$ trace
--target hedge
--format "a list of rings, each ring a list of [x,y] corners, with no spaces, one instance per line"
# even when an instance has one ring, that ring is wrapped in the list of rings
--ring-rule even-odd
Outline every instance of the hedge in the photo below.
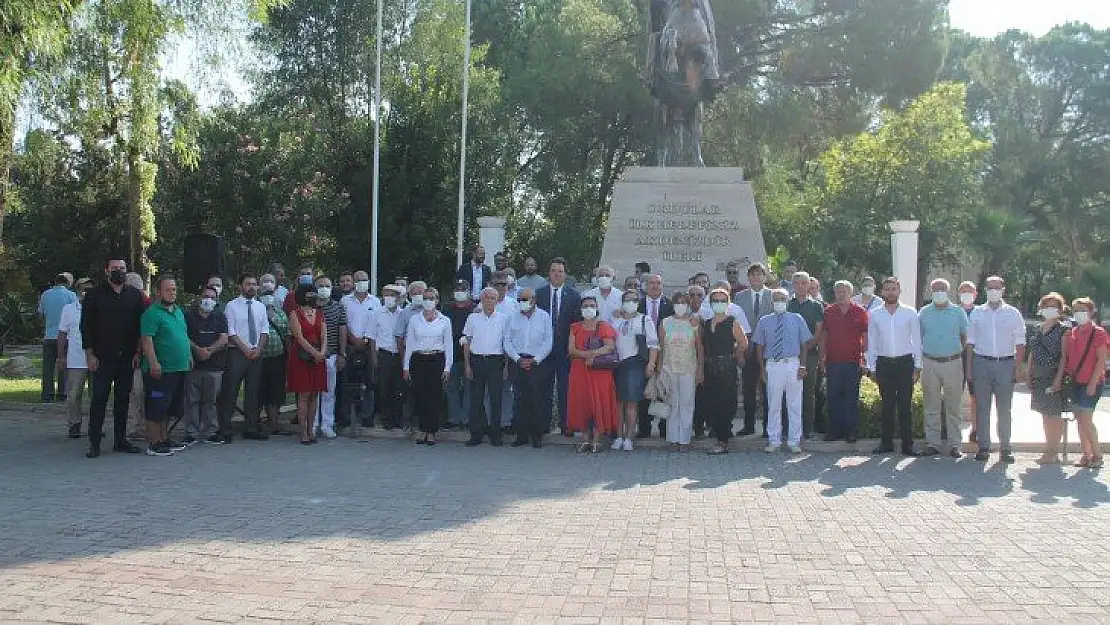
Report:
[[[858,438],[879,438],[881,431],[881,398],[877,384],[868,377],[864,377],[861,382],[860,397],[860,411],[857,432]],[[915,384],[912,403],[912,418],[913,436],[918,439],[924,438],[924,413],[922,389],[920,384]],[[894,434],[897,438],[897,428]]]

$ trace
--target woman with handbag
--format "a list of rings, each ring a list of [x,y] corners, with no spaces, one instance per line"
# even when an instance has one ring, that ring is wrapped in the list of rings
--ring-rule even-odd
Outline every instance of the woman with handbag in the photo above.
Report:
[[[300,439],[301,444],[308,445],[316,442],[313,432],[320,393],[327,390],[326,358],[327,330],[322,309],[316,307],[317,291],[313,284],[300,284],[294,294],[296,307],[289,316],[289,327],[293,340],[288,358],[287,375],[287,390],[297,394],[298,422],[301,428]]]
[[[700,338],[700,316],[691,313],[689,293],[679,291],[673,296],[674,314],[662,321],[659,331],[659,340],[661,347],[662,369],[666,371],[671,381],[670,398],[670,411],[666,436],[672,450],[688,452],[693,432],[693,418],[696,386],[703,382],[703,350]]]
[[[702,335],[705,358],[705,378],[703,387],[706,417],[718,443],[707,453],[714,455],[727,453],[729,440],[732,434],[733,419],[737,409],[738,383],[737,365],[742,362],[748,346],[747,338],[740,323],[728,313],[730,298],[728,291],[722,288],[716,288],[709,295],[712,317],[703,323]]]
[[[613,321],[613,327],[617,334],[616,345],[619,362],[615,375],[616,390],[623,419],[617,436],[612,445],[613,450],[632,451],[637,425],[639,403],[643,400],[648,378],[653,377],[659,350],[658,336],[655,325],[646,315],[638,312],[639,304],[638,288],[634,285],[622,294],[622,305],[619,314]]]
[[[587,434],[587,440],[578,447],[578,452],[600,452],[600,438],[603,433],[615,432],[619,424],[618,410],[613,371],[619,363],[615,345],[617,334],[609,324],[598,318],[598,302],[593,296],[582,297],[581,308],[583,320],[571,325],[568,352],[571,362],[568,386],[568,427],[570,431]]]
[[[1061,321],[1061,314],[1065,307],[1064,299],[1060,294],[1053,292],[1041,298],[1038,307],[1040,316],[1045,320],[1041,325],[1031,330],[1027,337],[1028,371],[1030,372],[1031,408],[1042,415],[1046,445],[1043,455],[1036,461],[1040,464],[1059,464],[1058,453],[1063,432],[1061,415],[1064,410],[1065,399],[1062,389],[1066,343],[1068,329]]]
[[[1094,321],[1094,303],[1088,298],[1080,298],[1072,301],[1073,317],[1076,326],[1069,333],[1065,350],[1065,378],[1064,387],[1069,407],[1074,413],[1077,422],[1083,456],[1074,466],[1098,469],[1103,466],[1103,459],[1100,453],[1097,430],[1093,422],[1094,411],[1102,394],[1106,368],[1107,353],[1110,340],[1106,331]]]

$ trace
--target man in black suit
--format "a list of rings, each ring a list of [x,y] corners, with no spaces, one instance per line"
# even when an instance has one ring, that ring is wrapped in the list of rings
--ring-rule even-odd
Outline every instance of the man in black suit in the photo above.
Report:
[[[549,263],[549,284],[536,291],[536,304],[550,315],[553,328],[553,347],[550,359],[554,370],[557,393],[556,398],[560,424],[560,428],[566,437],[571,433],[566,428],[568,387],[570,367],[570,359],[568,353],[568,345],[571,324],[582,319],[581,312],[581,298],[578,292],[566,284],[566,260],[561,257],[556,257]]]
[[[471,285],[471,300],[475,303],[480,302],[480,295],[483,289],[491,285],[491,268],[484,264],[485,250],[482,245],[477,245],[472,254],[472,260],[460,266],[457,271],[455,281],[465,281]]]
[[[663,284],[661,275],[657,273],[646,276],[645,295],[640,301],[639,312],[648,316],[655,323],[657,331],[663,319],[674,315],[674,309],[670,299],[663,295]],[[640,402],[638,409],[638,427],[637,438],[650,438],[652,417],[648,413],[649,402],[645,400]],[[660,417],[659,425],[660,437],[666,437],[666,419]]]

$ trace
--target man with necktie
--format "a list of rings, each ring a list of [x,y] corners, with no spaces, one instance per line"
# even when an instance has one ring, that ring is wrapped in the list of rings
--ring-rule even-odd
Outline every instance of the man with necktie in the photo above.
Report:
[[[567,267],[564,257],[556,257],[549,262],[549,284],[536,292],[536,304],[550,316],[553,330],[553,350],[550,358],[555,378],[555,397],[561,431],[566,437],[571,433],[566,428],[567,406],[567,396],[570,368],[568,345],[571,324],[581,320],[581,302],[579,293],[566,285]]]
[[[768,399],[768,418],[766,424],[769,440],[765,452],[772,453],[778,451],[782,442],[782,408],[784,395],[788,414],[788,447],[793,454],[801,453],[802,419],[802,391],[806,370],[804,364],[814,338],[801,315],[787,311],[789,295],[785,289],[772,290],[773,313],[760,319],[752,338],[757,345],[757,357],[762,366],[761,380],[766,384]]]
[[[763,436],[767,437],[767,418],[768,408],[766,387],[760,380],[762,368],[758,363],[755,344],[749,334],[749,349],[742,374],[744,421],[743,429],[737,432],[737,436],[747,436],[755,433],[755,425],[758,393],[762,400],[762,417],[765,425]],[[750,287],[736,294],[733,302],[742,309],[753,328],[757,326],[760,318],[773,313],[772,297],[771,290],[765,286],[766,271],[763,265],[757,263],[750,266],[747,271]]]
[[[242,438],[261,440],[269,437],[260,430],[259,393],[262,371],[262,351],[269,332],[269,323],[265,307],[256,297],[258,286],[257,279],[251,274],[244,274],[239,281],[241,295],[227,303],[225,310],[228,326],[229,341],[232,346],[228,353],[227,373],[221,386],[221,394],[217,412],[221,431],[225,441],[230,443],[232,434],[231,421],[241,385],[244,389],[243,413],[246,419],[246,427]]]

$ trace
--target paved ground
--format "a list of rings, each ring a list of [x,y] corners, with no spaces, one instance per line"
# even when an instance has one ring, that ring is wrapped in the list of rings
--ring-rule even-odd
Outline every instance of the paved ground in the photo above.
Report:
[[[817,454],[795,457],[752,453],[715,457],[652,450],[578,457],[566,447],[467,449],[455,443],[423,448],[401,440],[335,440],[306,449],[286,439],[196,448],[167,459],[107,453],[97,461],[83,459],[84,442],[62,439],[60,416],[0,412],[6,435],[0,441],[0,621],[97,622],[481,622],[710,621],[1014,623],[1110,620],[1110,545],[1104,536],[1110,519],[1110,493],[1105,476],[1074,468],[1037,468],[1025,454],[1016,465]]]

